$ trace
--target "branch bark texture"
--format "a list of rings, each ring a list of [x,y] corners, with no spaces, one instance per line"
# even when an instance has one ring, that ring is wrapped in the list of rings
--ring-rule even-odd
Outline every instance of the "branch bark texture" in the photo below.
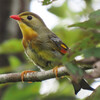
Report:
[[[38,72],[26,73],[28,74],[24,75],[24,82],[31,82],[29,81],[34,82],[40,82],[47,79],[54,78],[56,77],[53,71],[54,70],[47,70],[49,71],[44,71]],[[21,78],[21,73],[10,73],[6,74],[1,74],[0,77],[0,84],[4,83],[13,82],[21,82],[22,81]],[[63,75],[68,75],[66,67],[62,67],[58,69],[58,77],[65,76]]]

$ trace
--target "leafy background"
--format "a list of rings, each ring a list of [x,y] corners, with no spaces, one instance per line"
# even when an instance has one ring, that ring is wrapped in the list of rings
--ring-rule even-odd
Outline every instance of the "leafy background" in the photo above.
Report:
[[[54,5],[54,2],[56,5],[57,0],[42,0],[37,2],[43,6],[47,6],[48,7],[47,11],[55,15],[59,19],[57,25],[52,28],[52,31],[63,40],[64,43],[68,45],[71,49],[72,50],[72,54],[68,57],[67,61],[73,61],[74,57],[80,56],[85,59],[87,58],[94,57],[100,59],[100,12],[99,8],[95,10],[95,6],[98,6],[94,3],[100,3],[99,0],[74,0],[77,1],[84,2],[86,6],[82,8],[78,11],[71,9],[72,5],[70,3],[69,5],[69,0],[64,0],[64,2],[59,6]],[[0,74],[6,73],[17,72],[21,72],[28,69],[33,70],[38,70],[28,59],[25,55],[21,41],[22,36],[17,24],[9,18],[10,15],[19,13],[23,11],[29,10],[31,0],[27,1],[21,0],[15,1],[17,0],[7,0],[9,1],[4,0],[0,0],[1,10],[2,10],[0,16]],[[54,99],[61,100],[80,100],[80,98],[78,98],[74,95],[74,91],[73,88],[68,79],[64,78],[65,79],[60,79],[55,81],[53,80],[55,84],[53,84],[50,90],[49,88],[47,93],[42,93],[43,89],[48,88],[48,87],[43,86],[43,83],[41,86],[41,82],[35,83],[24,83],[24,84],[20,82],[19,83],[1,84],[0,87],[0,100],[23,100],[21,99],[28,100],[56,100]],[[83,100],[99,100],[100,96],[100,87],[98,87],[96,91],[91,95],[88,97],[81,99]],[[89,80],[87,81],[91,84],[94,80]],[[92,64],[86,65],[84,66],[93,66],[93,62]],[[82,96],[85,92],[83,92],[79,95]],[[62,1],[58,0],[58,3]],[[71,24],[67,22],[69,22],[70,20]],[[71,70],[76,70],[72,67],[73,69]],[[87,94],[90,91],[86,92]],[[70,67],[71,63],[69,66]]]

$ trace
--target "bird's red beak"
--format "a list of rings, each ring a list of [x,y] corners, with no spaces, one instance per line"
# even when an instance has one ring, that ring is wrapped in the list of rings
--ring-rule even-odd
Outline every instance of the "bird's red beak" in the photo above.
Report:
[[[10,18],[17,20],[21,20],[21,18],[17,15],[11,15]]]

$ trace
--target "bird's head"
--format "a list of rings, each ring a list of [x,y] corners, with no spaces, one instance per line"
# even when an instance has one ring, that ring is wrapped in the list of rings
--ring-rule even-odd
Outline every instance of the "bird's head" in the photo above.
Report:
[[[23,37],[30,40],[31,39],[35,37],[37,37],[37,36],[41,31],[45,26],[46,28],[46,26],[41,18],[37,15],[31,12],[24,12],[18,15],[11,15],[10,18],[17,20],[18,23],[21,30],[23,34]]]

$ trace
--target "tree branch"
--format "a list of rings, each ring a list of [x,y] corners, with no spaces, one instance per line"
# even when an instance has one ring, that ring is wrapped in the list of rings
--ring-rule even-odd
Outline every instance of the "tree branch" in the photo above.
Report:
[[[54,74],[53,70],[49,70],[47,71],[35,72],[29,73],[25,75],[24,76],[24,82],[30,82],[28,81],[35,82],[39,82],[47,79],[54,78],[55,78],[55,74]],[[21,73],[10,73],[6,74],[1,74],[0,77],[0,84],[4,83],[13,82],[21,82],[22,81],[21,78]],[[58,70],[58,77],[65,76],[63,75],[68,75],[66,67],[60,67]]]
[[[44,71],[38,72],[26,73],[28,74],[24,75],[24,82],[31,82],[29,81],[34,82],[39,82],[47,79],[54,78],[56,77],[54,72],[52,71],[54,70],[47,70],[49,71]],[[4,83],[13,82],[21,82],[22,81],[21,78],[21,73],[9,73],[7,74],[0,74],[0,84]],[[86,75],[90,75],[92,77],[89,77],[93,79],[94,78],[99,78],[100,76],[100,71],[99,73],[100,69],[100,61],[98,61],[92,66],[94,66],[93,69],[93,71],[88,73],[86,73]],[[60,67],[59,69],[58,67],[58,72],[57,76],[59,77],[67,75],[69,75],[68,72],[67,68],[65,67]],[[86,78],[88,77],[84,75],[84,78]]]
[[[98,61],[97,62],[93,64],[93,68],[94,70],[89,74],[94,78],[100,78],[100,60]]]
[[[91,65],[98,61],[99,60],[100,60],[99,58],[93,57],[89,57],[91,58],[87,58],[77,61],[75,61],[79,64],[86,64],[89,65],[87,64]]]

